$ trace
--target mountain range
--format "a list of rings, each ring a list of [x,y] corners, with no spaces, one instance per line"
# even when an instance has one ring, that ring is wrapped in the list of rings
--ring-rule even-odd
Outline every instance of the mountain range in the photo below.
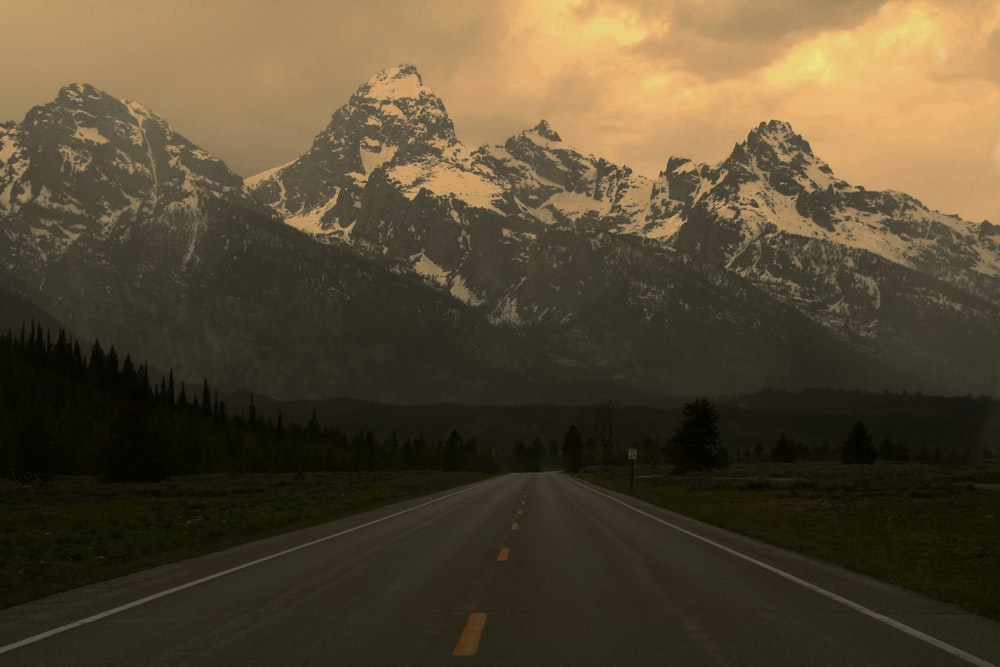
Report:
[[[22,122],[0,124],[0,287],[51,314],[84,340],[99,337],[184,377],[291,399],[344,396],[398,403],[514,403],[616,400],[652,402],[669,395],[815,386],[994,394],[1000,386],[1000,227],[933,212],[905,193],[870,191],[844,182],[785,121],[762,122],[717,165],[671,156],[655,180],[567,145],[545,120],[496,146],[469,147],[459,140],[444,105],[411,65],[385,69],[360,86],[297,160],[245,179],[178,133],[153,111],[81,83],[65,87],[53,102],[31,109]]]

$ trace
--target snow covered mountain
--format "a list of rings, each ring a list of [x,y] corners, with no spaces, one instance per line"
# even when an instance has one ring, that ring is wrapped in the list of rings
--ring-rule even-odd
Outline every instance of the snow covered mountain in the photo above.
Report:
[[[495,325],[525,329],[562,323],[561,335],[570,340],[579,315],[578,282],[569,282],[551,242],[555,228],[588,235],[593,245],[620,255],[625,238],[637,239],[628,252],[666,251],[640,265],[680,262],[703,277],[709,266],[745,280],[771,299],[798,312],[853,349],[887,360],[897,370],[923,366],[931,381],[959,389],[968,377],[954,368],[976,368],[976,387],[994,386],[999,364],[981,364],[1000,325],[1000,228],[934,212],[903,193],[868,191],[840,180],[786,122],[761,123],[725,160],[713,166],[673,157],[655,181],[566,145],[545,120],[498,146],[466,147],[456,137],[441,100],[429,91],[411,65],[384,70],[359,88],[305,155],[285,167],[248,179],[247,183],[293,225],[347,245],[399,272],[422,277],[427,283],[484,312]],[[676,320],[678,304],[660,294],[642,304],[643,318]],[[328,193],[301,204],[288,205],[288,192]],[[585,280],[583,292],[593,295],[596,289]]]
[[[221,162],[174,132],[164,120],[138,103],[119,100],[85,84],[73,84],[62,89],[54,102],[31,109],[21,124],[8,123],[0,127],[0,209],[6,241],[0,255],[6,273],[16,275],[23,288],[39,287],[46,265],[79,245],[111,239],[142,225],[155,224],[169,230],[176,245],[170,249],[183,263],[191,260],[194,247],[205,226],[204,207],[217,200],[241,200],[245,205],[259,207],[247,196],[241,179]]]
[[[98,336],[181,374],[209,375],[216,384],[294,398],[346,396],[394,402],[447,401],[508,403],[534,401],[653,400],[666,394],[751,391],[763,387],[823,386],[993,393],[1000,387],[1000,364],[994,348],[1000,329],[1000,231],[988,223],[975,224],[929,211],[906,194],[869,192],[841,181],[785,122],[763,123],[716,166],[673,157],[655,180],[567,145],[545,120],[496,146],[468,147],[460,142],[442,101],[427,88],[415,68],[405,65],[382,71],[359,88],[300,158],[244,181],[149,110],[79,83],[63,89],[53,102],[30,110],[22,123],[0,124],[0,288],[30,299],[87,338]]]
[[[808,143],[786,123],[775,120],[754,129],[745,142],[737,145],[729,157],[714,167],[673,159],[657,184],[660,205],[666,213],[662,236],[676,236],[676,246],[695,250],[707,225],[719,236],[719,241],[701,249],[742,273],[752,274],[751,265],[761,269],[761,247],[781,245],[781,237],[792,237],[830,247],[839,246],[850,252],[870,254],[893,264],[928,275],[995,303],[1000,303],[1000,229],[987,222],[974,223],[930,210],[908,195],[896,192],[872,192],[837,179],[829,166],[813,154]],[[762,270],[755,275],[765,281]]]
[[[988,222],[974,223],[926,209],[920,202],[901,192],[872,192],[837,179],[833,171],[786,122],[761,123],[715,167],[672,158],[657,182],[652,215],[644,231],[684,253],[700,257],[745,278],[782,303],[789,304],[841,338],[898,365],[919,366],[938,382],[953,374],[956,367],[981,368],[978,376],[986,386],[999,367],[990,342],[996,336],[1000,301],[1000,230]]]
[[[178,135],[163,119],[136,103],[119,100],[90,86],[77,84],[64,88],[53,102],[30,110],[22,123],[3,124],[0,142],[0,288],[25,297],[66,324],[85,341],[98,337],[189,380],[206,375],[222,386],[243,387],[285,398],[351,395],[405,402],[422,392],[440,401],[521,387],[534,373],[534,352],[420,281],[407,281],[340,247],[321,244],[287,226],[247,193],[240,178],[217,159]]]
[[[309,152],[288,164],[252,177],[246,181],[260,199],[278,211],[288,224],[311,233],[345,239],[349,238],[362,206],[364,188],[375,171],[379,171],[392,182],[395,189],[412,201],[422,190],[453,195],[488,209],[495,209],[493,198],[500,194],[502,183],[490,181],[471,168],[472,158],[455,137],[454,128],[441,100],[422,84],[420,76],[412,66],[401,66],[381,72],[357,90],[348,103],[335,112],[326,129],[316,137]]]

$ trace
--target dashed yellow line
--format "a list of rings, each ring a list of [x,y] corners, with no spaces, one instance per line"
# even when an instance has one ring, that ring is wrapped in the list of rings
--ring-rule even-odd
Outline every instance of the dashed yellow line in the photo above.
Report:
[[[463,657],[474,656],[477,654],[480,641],[487,619],[487,614],[482,612],[474,612],[469,614],[468,618],[456,645],[453,651],[453,656]]]
[[[520,516],[523,515],[524,511],[525,510],[518,510],[517,514]]]
[[[501,548],[496,561],[500,562],[507,561],[509,557],[511,549],[508,547]]]
[[[519,523],[516,522],[512,524],[511,529],[512,530],[518,530],[519,528]]]

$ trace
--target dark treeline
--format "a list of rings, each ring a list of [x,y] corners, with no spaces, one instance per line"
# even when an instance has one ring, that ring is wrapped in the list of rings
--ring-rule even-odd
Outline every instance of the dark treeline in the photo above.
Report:
[[[872,392],[832,389],[808,389],[791,391],[764,390],[744,396],[723,396],[712,399],[720,412],[721,442],[733,461],[768,460],[783,433],[796,460],[838,460],[840,447],[852,424],[861,420],[870,430],[881,459],[900,460],[976,460],[992,454],[1000,456],[1000,400],[987,396],[938,396],[909,392]],[[316,401],[279,402],[261,399],[257,411],[274,416],[281,410],[287,419],[303,422],[315,411],[323,423],[334,423],[348,432],[372,428],[378,437],[385,437],[394,429],[402,439],[422,433],[446,433],[453,429],[498,452],[509,452],[514,443],[523,442],[528,448],[537,438],[546,450],[553,440],[562,443],[569,425],[575,423],[586,448],[588,465],[599,463],[604,455],[619,462],[629,447],[652,451],[664,446],[679,420],[683,404],[695,397],[666,397],[657,405],[640,406],[607,401],[584,405],[387,405],[347,399]],[[246,404],[248,394],[230,396],[233,404]],[[776,458],[790,455],[783,444]]]
[[[588,406],[391,406],[344,400],[284,404],[243,394],[221,398],[206,378],[195,387],[174,380],[172,372],[152,378],[149,367],[96,342],[83,347],[69,336],[33,324],[0,336],[0,478],[35,479],[57,474],[100,474],[107,480],[157,480],[169,475],[226,472],[303,472],[325,470],[461,469],[488,472],[563,468],[568,425],[573,424],[579,444],[575,463],[583,466],[628,465],[627,449],[636,448],[640,464],[654,467],[667,463],[666,443],[680,416],[680,399],[676,407],[621,406],[612,401]],[[879,460],[950,461],[975,460],[1000,455],[1000,403],[988,396],[947,397],[831,390],[807,390],[795,392],[769,391],[718,400],[722,447],[730,461],[838,460],[850,425],[862,420],[871,436]]]
[[[421,436],[402,439],[392,433],[378,439],[372,431],[359,430],[351,434],[321,423],[314,413],[305,424],[285,423],[282,415],[258,417],[252,398],[234,414],[206,380],[194,387],[176,382],[172,374],[152,380],[147,363],[136,364],[128,355],[121,359],[113,346],[105,350],[98,340],[85,348],[61,330],[56,334],[33,324],[0,336],[0,477],[22,480],[43,479],[53,475],[101,475],[106,481],[154,481],[169,475],[226,472],[300,472],[326,470],[385,470],[424,469],[496,472],[501,468],[536,469],[540,461],[531,447],[501,457],[479,447],[473,438],[464,438],[454,429],[445,439],[431,440]]]

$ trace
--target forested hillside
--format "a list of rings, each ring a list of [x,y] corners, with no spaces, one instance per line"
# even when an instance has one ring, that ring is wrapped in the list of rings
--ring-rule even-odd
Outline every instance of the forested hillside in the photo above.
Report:
[[[315,415],[304,425],[285,423],[282,415],[259,419],[252,399],[232,413],[206,380],[198,388],[175,382],[172,371],[165,377],[151,379],[148,365],[119,355],[113,346],[105,350],[98,339],[85,349],[61,329],[56,334],[32,323],[17,333],[0,334],[0,476],[20,480],[44,479],[56,474],[101,474],[106,481],[152,481],[174,474],[225,472],[290,472],[328,470],[434,469],[496,471],[501,463],[489,452],[480,451],[474,439],[465,439],[453,430],[444,441],[418,437],[400,440],[393,433],[378,440],[370,430],[348,434],[332,427],[323,428]]]

